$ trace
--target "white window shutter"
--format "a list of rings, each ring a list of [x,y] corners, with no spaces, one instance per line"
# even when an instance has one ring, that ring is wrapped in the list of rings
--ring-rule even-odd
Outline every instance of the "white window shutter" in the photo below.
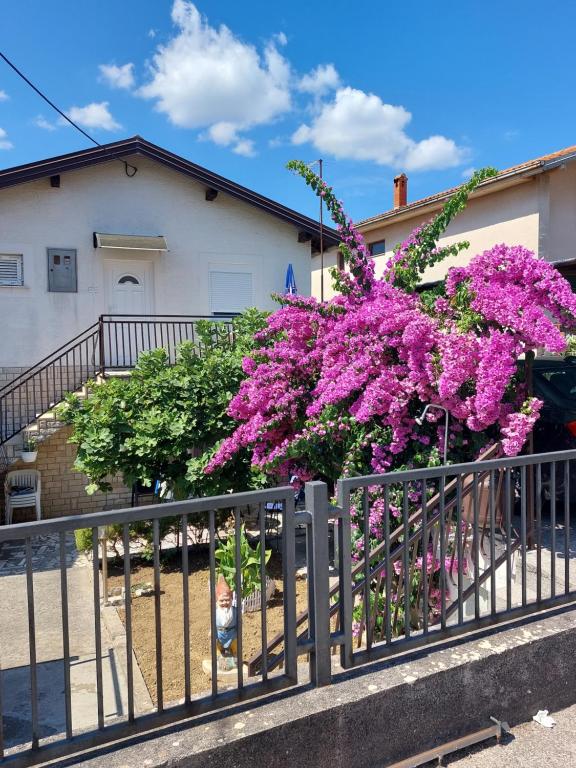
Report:
[[[21,254],[0,254],[0,285],[7,286],[18,286],[23,285],[23,258]]]
[[[253,277],[252,272],[210,271],[210,300],[212,313],[225,314],[233,314],[241,312],[247,308],[254,306],[253,285]]]

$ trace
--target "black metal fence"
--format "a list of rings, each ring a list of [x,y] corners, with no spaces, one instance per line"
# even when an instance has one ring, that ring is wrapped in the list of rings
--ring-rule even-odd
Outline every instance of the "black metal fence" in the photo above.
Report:
[[[6,556],[7,548],[21,547],[22,569],[6,579],[20,578],[26,602],[27,622],[26,635],[16,638],[19,648],[27,648],[28,708],[18,710],[19,725],[15,726],[14,712],[6,712],[7,680],[11,670],[4,663],[0,683],[0,755],[8,765],[26,766],[109,741],[158,725],[215,710],[226,705],[294,685],[297,680],[297,655],[295,629],[295,528],[293,488],[288,487],[243,493],[0,527],[0,554]],[[240,598],[236,598],[237,664],[223,686],[219,682],[216,612],[217,567],[216,550],[224,519],[232,526],[227,533],[234,535],[234,596],[242,595],[241,538],[242,515],[248,510],[257,511],[256,533],[262,542],[259,569],[261,594],[266,595],[265,515],[267,504],[273,506],[282,523],[282,558],[283,672],[270,677],[266,670],[247,681],[242,661],[243,617]],[[124,612],[125,642],[125,689],[115,693],[125,705],[113,724],[106,724],[104,701],[106,691],[104,661],[110,654],[103,644],[102,610],[104,589],[99,568],[106,560],[101,554],[101,534],[109,525],[119,527],[124,592],[120,607]],[[144,629],[154,640],[154,681],[148,683],[153,711],[138,715],[135,703],[135,673],[133,653],[137,637],[133,621],[133,576],[130,553],[135,547],[133,526],[145,523],[151,536],[153,580],[150,599],[154,601],[153,624]],[[75,569],[70,567],[69,545],[70,534],[89,528],[92,581],[91,607],[92,627],[89,665],[93,659],[92,682],[96,693],[86,704],[86,682],[83,686],[82,722],[76,723],[78,696],[71,682],[71,671],[79,660],[70,653],[72,644],[77,645],[78,628],[71,623],[69,607]],[[181,545],[182,647],[178,650],[183,660],[182,703],[165,701],[162,645],[175,629],[173,621],[163,623],[161,572],[161,532],[169,522]],[[197,695],[198,680],[191,680],[191,625],[202,604],[209,604],[210,620],[209,680],[203,676],[204,694]],[[190,566],[188,541],[191,527],[205,531],[210,586],[206,594],[190,595]],[[38,627],[36,585],[46,589],[46,579],[50,577],[51,626]],[[63,701],[55,690],[46,690],[45,666],[56,663],[62,668]],[[58,708],[64,712],[61,735],[44,738],[48,730],[43,720]],[[2,622],[13,622],[20,607],[14,595],[11,605],[3,603]],[[266,654],[266,597],[261,600],[261,643]],[[53,635],[55,630],[61,636],[56,661],[53,646],[47,647],[42,632]],[[51,537],[56,555],[55,563],[47,562]],[[122,677],[114,675],[113,688],[122,686]],[[21,724],[29,723],[29,731],[23,738]],[[4,648],[4,658],[10,649]]]
[[[310,681],[318,686],[331,684],[334,672],[532,614],[576,600],[576,541],[571,517],[576,450],[543,455],[486,459],[473,463],[342,479],[337,486],[337,506],[329,500],[327,486],[321,482],[307,483],[305,511],[295,511],[293,490],[289,487],[0,527],[0,558],[7,547],[21,542],[27,618],[18,642],[29,650],[26,668],[30,698],[28,743],[14,743],[2,698],[11,669],[4,665],[0,690],[0,712],[5,715],[3,755],[7,765],[26,766],[176,720],[210,712],[231,703]],[[242,645],[244,616],[238,611],[238,668],[223,689],[219,684],[216,614],[217,539],[234,535],[235,594],[242,594],[240,530],[252,512],[254,538],[265,544],[269,509],[278,515],[282,574],[282,630],[273,636],[268,631],[266,600],[262,602],[258,651],[250,657]],[[66,558],[66,543],[71,531],[90,528],[92,587],[90,610],[95,641],[93,723],[86,733],[78,733],[73,685],[70,681],[72,632],[68,608],[73,576]],[[118,608],[124,612],[126,685],[119,698],[127,702],[120,716],[109,722],[105,715],[101,611],[102,599],[98,533],[104,526],[117,526],[124,590]],[[191,527],[204,532],[192,540],[205,542],[209,576],[205,594],[189,594],[191,548],[182,547],[178,576],[181,581],[181,614],[182,702],[175,704],[166,698],[162,646],[175,632],[175,624],[164,622],[160,550],[168,521],[179,542],[189,542]],[[35,588],[45,580],[34,545],[56,536],[59,555],[55,567],[64,689],[64,716],[61,732],[44,737],[39,672],[42,662],[42,632],[36,616]],[[145,522],[150,536],[153,577],[149,600],[154,602],[149,624],[135,624],[132,594],[136,579],[129,555],[135,552],[131,526]],[[197,620],[198,602],[210,604],[210,642],[204,693],[200,694],[190,661],[191,629]],[[142,631],[153,644],[152,680],[147,681],[154,708],[143,715],[135,705],[134,683],[138,667],[133,654]],[[266,590],[266,557],[262,546],[258,568],[260,589]],[[305,593],[297,580],[298,568],[306,567]],[[298,665],[298,656],[308,654],[308,671]],[[297,591],[306,608],[296,615]],[[4,605],[1,621],[10,622],[9,607]]]
[[[102,315],[97,322],[43,359],[0,389],[0,445],[5,443],[63,400],[67,393],[78,391],[88,380],[113,371],[126,371],[134,368],[141,353],[159,348],[166,350],[170,364],[175,363],[177,346],[185,341],[191,342],[197,355],[201,356],[205,350],[205,344],[198,330],[200,323],[207,324],[211,332],[210,344],[233,344],[233,322],[226,318],[173,315],[144,316],[128,315]]]
[[[233,344],[233,325],[230,318],[215,318],[211,316],[156,315],[152,316],[120,315],[102,315],[99,320],[99,356],[102,371],[111,370],[126,370],[134,367],[140,354],[145,351],[161,348],[166,350],[170,363],[175,363],[177,346],[185,341],[193,343],[198,356],[203,354],[204,343],[198,331],[199,323],[207,323],[211,330],[211,342],[218,344]]]

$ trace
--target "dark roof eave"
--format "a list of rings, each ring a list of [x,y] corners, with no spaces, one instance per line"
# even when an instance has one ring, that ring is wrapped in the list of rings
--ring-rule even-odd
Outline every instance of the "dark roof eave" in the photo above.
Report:
[[[122,160],[132,155],[141,155],[154,160],[210,187],[255,206],[316,237],[319,235],[319,224],[312,219],[255,192],[172,153],[139,137],[129,139],[45,160],[0,171],[0,189],[28,182],[114,160]],[[330,227],[324,227],[324,240],[327,247],[337,245],[340,241],[338,233]]]

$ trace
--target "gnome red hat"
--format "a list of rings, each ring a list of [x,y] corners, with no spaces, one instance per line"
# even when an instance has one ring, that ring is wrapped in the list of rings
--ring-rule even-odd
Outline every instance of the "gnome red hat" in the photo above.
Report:
[[[230,599],[232,599],[233,593],[227,582],[225,578],[221,575],[218,579],[216,586],[215,592],[217,600],[224,596],[229,596]]]

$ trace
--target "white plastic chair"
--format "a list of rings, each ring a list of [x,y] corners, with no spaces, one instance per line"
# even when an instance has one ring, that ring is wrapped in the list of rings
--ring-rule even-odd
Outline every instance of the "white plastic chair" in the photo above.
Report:
[[[41,489],[41,478],[39,470],[17,470],[8,472],[5,479],[4,489],[5,491],[5,516],[6,524],[11,524],[13,511],[16,508],[35,507],[37,521],[41,519],[41,507],[40,503]],[[32,488],[30,492],[18,493],[14,490],[18,488]]]

